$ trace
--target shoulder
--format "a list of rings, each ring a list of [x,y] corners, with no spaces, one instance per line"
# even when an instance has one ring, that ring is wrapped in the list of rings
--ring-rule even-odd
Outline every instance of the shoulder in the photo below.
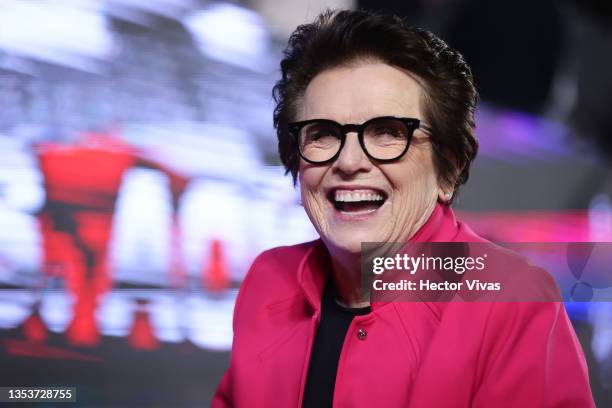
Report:
[[[554,277],[545,269],[541,266],[539,261],[533,262],[530,255],[529,247],[522,243],[497,244],[477,234],[465,222],[457,221],[458,232],[454,242],[466,243],[470,253],[486,257],[486,264],[484,270],[465,274],[463,279],[479,279],[484,282],[498,282],[502,289],[493,296],[487,298],[491,300],[509,302],[560,302],[562,298],[558,285]]]
[[[473,242],[490,243],[490,241],[479,235],[475,232],[473,230],[469,225],[464,222],[459,220],[457,222],[457,226],[458,232],[455,241],[462,242]]]
[[[302,243],[296,245],[276,247],[265,251],[258,255],[248,271],[242,286],[253,283],[253,281],[268,280],[272,278],[276,280],[286,280],[291,282],[297,280],[297,271],[301,263],[318,244],[321,240],[316,240],[308,242]]]
[[[300,290],[297,274],[301,264],[320,243],[320,239],[295,245],[276,247],[263,252],[256,257],[248,271],[241,285],[235,307],[235,316],[241,314],[243,310],[254,310],[276,300],[296,296]]]

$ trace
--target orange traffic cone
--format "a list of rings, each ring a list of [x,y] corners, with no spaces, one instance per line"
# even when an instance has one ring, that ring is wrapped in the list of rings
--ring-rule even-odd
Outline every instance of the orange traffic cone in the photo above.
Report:
[[[132,328],[128,338],[128,342],[133,348],[141,350],[153,350],[159,348],[159,343],[154,335],[149,316],[148,310],[146,310],[147,301],[143,299],[137,299],[137,309],[135,313]]]
[[[213,239],[211,242],[211,250],[208,265],[203,268],[203,283],[204,287],[211,291],[221,291],[227,289],[230,283],[228,272],[227,263],[224,254],[222,243],[219,239]]]
[[[36,308],[32,314],[23,322],[22,327],[23,332],[26,340],[35,342],[40,343],[44,342],[48,338],[48,334],[46,326],[42,320],[39,313],[38,308]]]

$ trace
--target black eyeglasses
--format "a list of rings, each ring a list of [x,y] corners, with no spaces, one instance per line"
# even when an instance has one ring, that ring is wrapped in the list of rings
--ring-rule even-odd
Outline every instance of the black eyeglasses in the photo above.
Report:
[[[374,117],[361,124],[346,124],[342,125],[332,120],[326,119],[313,119],[288,124],[288,130],[296,139],[300,156],[309,163],[318,164],[328,163],[337,159],[345,143],[347,133],[356,132],[361,146],[367,157],[379,162],[390,162],[401,158],[408,150],[414,131],[420,128],[431,134],[431,129],[421,123],[419,119],[411,118],[402,118],[390,116]]]

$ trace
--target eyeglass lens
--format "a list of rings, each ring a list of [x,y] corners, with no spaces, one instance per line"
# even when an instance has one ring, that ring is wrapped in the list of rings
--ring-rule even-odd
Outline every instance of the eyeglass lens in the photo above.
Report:
[[[391,118],[381,118],[368,123],[363,132],[363,139],[366,152],[372,157],[379,160],[392,160],[397,158],[405,152],[410,136],[410,131],[403,121]],[[299,137],[299,147],[303,156],[313,162],[323,162],[329,160],[337,154],[341,147],[343,135],[341,127],[337,124],[330,122],[322,121],[308,124],[302,128]]]

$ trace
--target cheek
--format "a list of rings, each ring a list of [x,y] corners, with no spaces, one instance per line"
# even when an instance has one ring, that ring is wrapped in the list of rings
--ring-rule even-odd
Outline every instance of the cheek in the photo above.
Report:
[[[301,195],[303,200],[310,196],[316,195],[321,185],[324,173],[318,168],[303,162],[301,162],[299,169],[298,175],[298,179],[300,186]]]
[[[423,149],[418,151],[414,151],[412,155],[407,156],[405,161],[403,161],[389,172],[389,179],[393,185],[395,191],[401,195],[403,200],[407,200],[411,203],[421,202],[428,203],[432,198],[437,196],[437,176],[430,149]]]
[[[325,198],[321,191],[321,185],[326,172],[324,168],[301,163],[299,171],[298,178],[300,185],[301,202],[312,221],[316,224],[320,223],[323,215],[324,206],[326,205]]]

